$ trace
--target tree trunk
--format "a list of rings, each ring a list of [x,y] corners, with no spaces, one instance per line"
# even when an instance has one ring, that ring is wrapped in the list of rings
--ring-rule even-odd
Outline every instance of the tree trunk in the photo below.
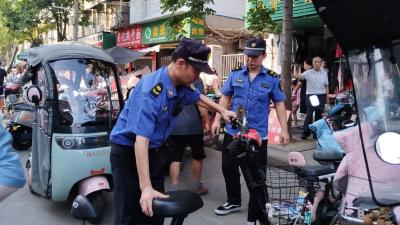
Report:
[[[284,92],[286,96],[285,105],[286,109],[291,111],[292,107],[291,94],[291,68],[292,62],[291,58],[292,48],[292,43],[293,21],[293,0],[283,0],[283,29],[282,33],[283,39],[281,55],[282,61],[282,73],[281,71],[282,87]],[[288,127],[289,135],[292,136],[291,117],[288,122]]]

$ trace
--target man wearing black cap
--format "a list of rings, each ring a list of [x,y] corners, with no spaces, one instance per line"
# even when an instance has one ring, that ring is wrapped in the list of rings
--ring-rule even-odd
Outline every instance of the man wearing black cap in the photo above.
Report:
[[[289,138],[287,129],[286,114],[283,101],[285,97],[280,87],[280,81],[274,72],[262,66],[262,62],[266,56],[265,52],[266,46],[265,40],[256,38],[252,38],[247,40],[244,53],[245,57],[246,65],[231,72],[221,90],[222,96],[219,103],[223,108],[228,108],[230,101],[232,110],[235,111],[241,106],[244,108],[249,128],[255,129],[263,139],[262,146],[257,149],[258,155],[254,165],[258,172],[266,166],[267,158],[267,150],[268,118],[270,101],[274,102],[278,118],[282,129],[281,142],[282,146],[288,144]],[[238,129],[233,127],[228,123],[225,128],[225,133],[222,152],[222,169],[225,180],[227,193],[227,202],[214,210],[217,215],[225,215],[239,210],[241,206],[241,188],[240,181],[239,162],[236,156],[229,154],[227,147],[232,141],[234,135],[238,133]],[[266,224],[265,207],[266,199],[265,194],[261,196],[254,196],[250,194],[248,221],[254,223],[257,219],[262,224]],[[214,135],[218,133],[220,126],[220,116],[218,115],[211,129]]]
[[[153,218],[152,203],[153,198],[165,198],[169,197],[159,192],[164,192],[163,173],[160,156],[160,147],[168,137],[175,124],[176,117],[184,105],[196,103],[201,106],[218,111],[223,115],[224,119],[229,121],[235,114],[214,103],[205,96],[200,94],[198,90],[189,87],[199,76],[200,72],[213,73],[207,62],[210,49],[201,43],[190,39],[183,39],[172,55],[172,62],[166,67],[161,68],[152,74],[143,78],[133,90],[128,99],[110,136],[111,144],[111,163],[114,187],[115,213],[115,225],[162,224],[163,218]]]

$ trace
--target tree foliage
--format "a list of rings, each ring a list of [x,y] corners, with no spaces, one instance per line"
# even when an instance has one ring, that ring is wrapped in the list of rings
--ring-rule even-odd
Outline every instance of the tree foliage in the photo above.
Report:
[[[17,1],[9,0],[3,0],[0,6],[0,13],[1,15],[0,20],[2,25],[9,30],[16,39],[20,41],[29,41],[35,44],[41,44],[42,42],[40,35],[48,29],[50,24],[44,22],[46,16],[40,13],[42,9],[40,4],[32,4],[35,2],[32,0],[21,0]]]
[[[10,33],[15,37],[13,41],[17,42],[28,41],[32,43],[32,45],[38,45],[43,44],[42,35],[53,29],[57,30],[57,41],[62,41],[66,40],[67,27],[69,22],[69,16],[72,15],[73,9],[73,0],[2,0],[0,6],[0,23],[3,28],[7,28]],[[90,20],[89,13],[83,10],[84,0],[79,0],[80,4],[78,21],[79,25],[86,26],[90,24]]]
[[[273,20],[272,22],[271,15],[276,11],[267,7],[266,6],[263,0],[248,0],[248,2],[251,6],[248,11],[246,16],[245,17],[246,21],[248,24],[248,29],[250,30],[255,34],[275,33],[278,32],[279,27],[277,25]]]
[[[163,11],[163,13],[170,12],[174,14],[179,10],[185,7],[187,7],[189,11],[187,13],[193,17],[198,17],[196,18],[202,17],[205,15],[214,14],[215,12],[213,9],[206,5],[213,4],[214,4],[214,0],[161,0],[161,7]]]
[[[167,21],[167,26],[171,27],[172,29],[171,35],[175,36],[175,39],[180,39],[178,38],[185,34],[184,27],[184,18],[188,17],[189,14],[191,18],[202,18],[206,15],[214,14],[215,10],[208,6],[209,5],[214,4],[214,0],[161,0],[161,5],[162,13],[168,13],[168,12],[172,13],[172,18]],[[187,13],[180,15],[175,14],[181,9],[188,9]]]

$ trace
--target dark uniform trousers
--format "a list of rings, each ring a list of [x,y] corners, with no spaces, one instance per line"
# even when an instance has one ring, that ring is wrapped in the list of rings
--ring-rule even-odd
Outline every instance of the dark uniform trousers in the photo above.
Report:
[[[232,204],[236,204],[241,205],[241,193],[240,174],[239,170],[240,164],[239,160],[233,155],[229,153],[227,146],[234,140],[231,134],[225,133],[223,142],[222,155],[222,169],[227,191],[228,202]],[[253,222],[260,219],[265,218],[259,206],[261,202],[264,208],[267,201],[267,191],[266,186],[263,186],[261,191],[256,189],[255,191],[263,194],[257,196],[250,194],[248,213],[248,221]],[[255,181],[260,180],[264,180],[265,185],[265,177],[259,172],[266,169],[267,159],[267,147],[268,141],[263,139],[262,146],[257,148],[256,151],[258,151],[257,157],[251,163],[250,167],[250,171]],[[265,176],[265,170],[264,173]]]
[[[165,219],[155,217],[151,218],[146,216],[142,213],[141,207],[139,203],[141,194],[135,156],[134,147],[112,144],[111,147],[111,156],[110,156],[113,180],[113,186],[115,206],[115,220],[114,225],[162,225],[164,220]],[[149,165],[151,182],[154,189],[160,192],[164,192],[164,178],[161,167],[162,163],[161,154],[159,149],[149,149]]]
[[[317,96],[320,104],[317,106],[316,107],[312,106],[309,97],[313,95],[306,95],[306,101],[307,109],[306,107],[307,114],[304,122],[303,133],[303,134],[307,136],[311,134],[311,132],[309,128],[309,126],[313,121],[313,114],[315,111],[315,121],[316,121],[322,118],[322,115],[324,111],[324,107],[326,103],[326,94],[319,94]]]

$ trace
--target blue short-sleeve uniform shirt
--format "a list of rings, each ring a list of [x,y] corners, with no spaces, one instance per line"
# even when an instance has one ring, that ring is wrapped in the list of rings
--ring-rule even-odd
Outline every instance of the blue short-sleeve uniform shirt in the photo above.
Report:
[[[285,96],[280,87],[280,82],[279,78],[271,75],[271,71],[262,66],[258,75],[251,82],[250,80],[247,66],[245,66],[240,69],[234,71],[229,74],[227,80],[221,89],[223,95],[232,97],[232,111],[236,111],[241,104],[244,107],[249,127],[256,130],[264,140],[267,138],[269,109],[270,101],[277,102],[285,101]],[[228,123],[225,128],[228,133],[234,136],[240,130],[233,129],[231,124]]]
[[[193,104],[198,102],[200,98],[200,94],[197,89],[193,90],[185,86],[175,88],[169,76],[167,67],[163,67],[152,74],[143,78],[132,91],[119,117],[117,122],[110,135],[110,139],[112,143],[128,146],[134,146],[136,134],[148,138],[150,141],[149,148],[156,148],[163,144],[168,137],[175,125],[177,116],[183,105]]]

